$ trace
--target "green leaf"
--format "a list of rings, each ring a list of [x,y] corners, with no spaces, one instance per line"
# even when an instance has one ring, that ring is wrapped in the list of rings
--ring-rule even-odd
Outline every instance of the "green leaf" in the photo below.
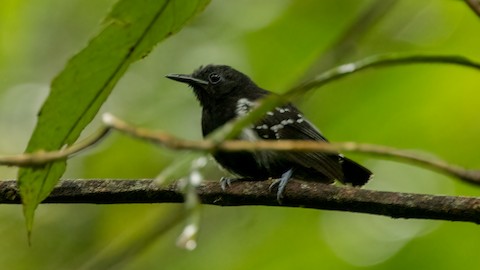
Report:
[[[125,72],[131,63],[147,55],[156,44],[181,29],[188,19],[202,10],[210,0],[120,0],[106,17],[103,28],[97,36],[92,39],[86,47],[70,59],[63,71],[52,81],[50,94],[39,112],[37,124],[25,152],[32,152],[40,150],[55,150],[75,142],[84,128],[94,117],[118,81]],[[18,179],[28,233],[30,234],[33,224],[34,212],[39,203],[47,197],[66,169],[66,161],[59,161],[45,166],[32,168],[23,168],[19,170]]]

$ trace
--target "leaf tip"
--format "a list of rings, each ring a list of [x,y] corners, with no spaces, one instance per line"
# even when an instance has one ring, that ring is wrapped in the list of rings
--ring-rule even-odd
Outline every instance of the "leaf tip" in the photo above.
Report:
[[[38,204],[33,205],[29,204],[23,204],[23,207],[26,227],[27,233],[27,237],[28,245],[31,246],[32,244],[31,240],[32,236],[33,225],[34,219],[35,210]]]

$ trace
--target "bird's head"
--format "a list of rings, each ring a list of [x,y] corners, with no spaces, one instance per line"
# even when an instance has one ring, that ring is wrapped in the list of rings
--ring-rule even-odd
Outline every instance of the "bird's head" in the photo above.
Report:
[[[194,92],[203,107],[204,106],[215,101],[227,98],[239,99],[241,98],[256,99],[266,94],[265,91],[256,86],[254,82],[246,75],[226,65],[208,65],[206,66],[202,66],[196,70],[191,75],[181,74],[170,74],[165,77],[173,80],[186,83],[193,88]]]

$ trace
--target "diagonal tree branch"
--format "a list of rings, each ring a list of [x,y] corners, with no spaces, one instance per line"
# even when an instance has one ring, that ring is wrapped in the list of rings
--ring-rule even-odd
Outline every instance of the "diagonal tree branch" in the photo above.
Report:
[[[223,206],[232,206],[253,205],[297,207],[365,213],[388,216],[395,218],[407,218],[432,219],[480,223],[480,198],[470,197],[430,195],[422,194],[376,191],[343,186],[328,185],[315,182],[291,181],[287,186],[284,196],[283,204],[279,205],[274,192],[268,192],[271,181],[245,181],[233,183],[227,190],[223,191],[217,182],[207,181],[200,185],[197,190],[200,199],[203,204]],[[60,182],[47,199],[42,203],[63,203],[76,204],[80,203],[105,204],[132,203],[179,203],[184,201],[184,196],[176,186],[178,182],[166,187],[158,187],[152,179],[134,180],[108,179],[110,180],[64,180]],[[15,180],[0,181],[0,204],[17,204],[21,202]]]

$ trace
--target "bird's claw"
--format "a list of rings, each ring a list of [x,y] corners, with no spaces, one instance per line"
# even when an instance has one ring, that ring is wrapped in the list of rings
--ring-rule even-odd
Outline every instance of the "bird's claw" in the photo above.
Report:
[[[224,177],[223,176],[220,180],[220,184],[222,191],[226,191],[227,187],[230,187],[232,183],[233,182],[237,180],[235,179]]]
[[[269,191],[272,192],[272,189],[276,186],[278,186],[277,195],[277,200],[279,204],[282,204],[283,193],[289,180],[291,179],[293,173],[293,169],[291,169],[282,174],[283,175],[279,178],[274,180],[274,181],[269,187]]]

